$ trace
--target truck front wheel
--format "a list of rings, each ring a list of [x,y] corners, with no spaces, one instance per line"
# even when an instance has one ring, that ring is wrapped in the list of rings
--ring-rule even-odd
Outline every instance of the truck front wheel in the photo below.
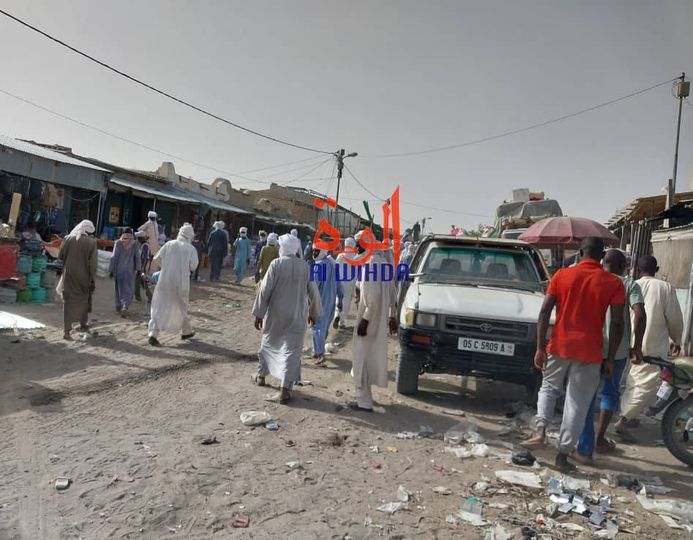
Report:
[[[400,347],[397,364],[396,375],[396,388],[398,393],[409,395],[416,394],[418,390],[418,382],[421,366],[421,364],[415,353],[404,348]]]

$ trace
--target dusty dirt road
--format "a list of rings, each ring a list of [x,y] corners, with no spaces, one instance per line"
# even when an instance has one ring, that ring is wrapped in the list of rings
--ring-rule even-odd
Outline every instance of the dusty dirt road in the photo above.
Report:
[[[329,339],[344,345],[329,359],[327,369],[303,365],[304,386],[297,388],[294,404],[283,406],[263,402],[270,389],[255,387],[252,382],[259,339],[250,315],[253,287],[201,283],[193,287],[191,308],[198,337],[187,343],[175,336],[163,337],[160,350],[146,344],[146,316],[136,306],[130,320],[119,319],[112,310],[112,282],[99,280],[93,316],[99,336],[69,343],[61,339],[61,306],[3,306],[10,311],[45,322],[46,330],[0,334],[0,536],[3,540],[133,538],[293,538],[297,539],[388,538],[484,538],[488,529],[446,517],[457,513],[465,497],[476,495],[484,502],[483,519],[499,524],[516,539],[522,538],[521,527],[526,525],[549,538],[592,538],[593,532],[584,517],[573,514],[558,516],[557,524],[574,523],[584,531],[535,526],[536,518],[549,502],[546,495],[498,483],[495,470],[532,471],[543,475],[543,484],[554,475],[545,465],[553,458],[551,450],[536,453],[543,466],[535,470],[508,464],[508,444],[519,441],[520,433],[502,437],[497,434],[511,422],[505,415],[524,393],[511,385],[469,382],[465,387],[453,376],[423,376],[421,393],[414,399],[395,394],[393,386],[376,392],[377,405],[375,413],[356,413],[342,407],[353,396],[350,375],[350,330]],[[642,428],[643,446],[621,446],[618,454],[598,461],[600,468],[580,470],[591,482],[591,492],[613,495],[613,516],[624,530],[616,538],[689,538],[687,531],[669,529],[661,517],[645,512],[629,490],[605,486],[600,480],[607,472],[657,476],[674,491],[667,496],[691,500],[692,471],[675,461],[664,448],[656,446],[657,426]],[[490,448],[489,457],[461,459],[444,451],[443,432],[461,420],[461,412],[478,425]],[[250,410],[265,410],[280,422],[279,431],[242,426],[238,414]],[[376,509],[385,503],[396,502],[398,485],[413,493],[406,509],[390,515]],[[428,425],[437,437],[400,439],[398,432],[419,430]],[[55,491],[55,478],[66,476],[73,482],[66,491]],[[232,521],[239,516],[249,517],[248,528],[233,528]],[[486,491],[474,493],[472,485],[483,479],[490,484]],[[219,444],[201,445],[202,438],[215,436]],[[292,469],[286,462],[300,460],[302,466]],[[449,489],[449,495],[434,492],[437,487]],[[397,344],[390,346],[392,361]]]

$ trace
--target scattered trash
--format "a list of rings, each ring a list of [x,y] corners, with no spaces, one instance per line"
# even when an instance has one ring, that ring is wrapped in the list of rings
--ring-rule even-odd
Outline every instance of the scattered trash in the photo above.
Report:
[[[395,447],[387,447],[387,451],[390,453],[397,453],[398,451],[399,450]]]
[[[449,473],[449,472],[444,466],[440,465],[435,465],[434,463],[433,468],[434,470],[445,476],[450,474]]]
[[[511,456],[511,460],[513,464],[523,466],[532,466],[536,461],[536,459],[530,451],[525,450],[518,451],[512,452]]]
[[[462,503],[461,510],[462,511],[481,516],[483,509],[483,504],[481,500],[473,496],[471,496],[464,499]]]
[[[246,528],[249,526],[250,520],[248,516],[241,514],[237,514],[230,523],[233,528]]]
[[[240,419],[244,426],[251,426],[262,425],[266,424],[272,420],[272,418],[270,414],[264,411],[248,411],[240,414]]]
[[[510,422],[500,430],[496,434],[501,437],[510,435],[516,433],[520,432],[520,426],[518,420],[514,420]]]
[[[500,524],[496,524],[493,528],[486,532],[483,540],[511,540],[513,537],[513,535],[505,531],[505,530]]]
[[[384,513],[393,514],[400,510],[408,510],[408,505],[403,502],[391,502],[381,506],[377,508],[377,511],[384,512]]]
[[[474,457],[487,457],[490,452],[489,447],[485,444],[474,444],[471,450],[471,455]]]
[[[659,500],[650,499],[642,495],[636,495],[637,500],[645,510],[657,514],[665,514],[679,518],[689,523],[693,523],[693,503],[672,499],[657,499]]]
[[[457,519],[452,515],[447,515],[445,521],[446,519],[446,523],[453,525],[456,525],[457,523]]]
[[[471,451],[465,448],[457,447],[446,447],[445,452],[453,454],[457,457],[461,459],[465,459],[471,457],[472,455]]]
[[[432,488],[432,491],[437,494],[442,495],[448,495],[452,494],[452,491],[448,488],[444,486],[437,486]]]
[[[200,442],[201,445],[208,445],[219,444],[219,442],[216,437],[216,436],[212,435],[212,436],[203,437],[201,441]]]
[[[482,519],[480,515],[474,514],[461,510],[457,513],[457,517],[475,526],[483,526],[488,525],[488,522]]]
[[[465,420],[453,426],[446,431],[444,435],[444,441],[449,444],[458,445],[462,443],[463,441],[479,443],[483,442],[483,438],[477,433],[477,426],[472,422]]]
[[[436,434],[431,426],[426,425],[424,426],[420,426],[420,427],[418,435],[422,438],[429,438],[434,436]]]
[[[277,421],[275,420],[271,420],[265,424],[265,428],[270,431],[278,431],[279,429],[279,425]]]
[[[404,431],[406,432],[401,432],[397,433],[396,438],[399,439],[415,439],[419,437],[418,433],[411,432],[409,431]]]
[[[55,489],[60,491],[68,489],[68,488],[71,484],[71,480],[65,477],[61,477],[56,479],[55,484]]]
[[[515,485],[519,485],[531,489],[542,489],[541,479],[537,474],[530,472],[521,472],[510,470],[494,471],[498,480]]]
[[[554,503],[550,503],[552,504],[547,505],[545,509],[546,515],[551,518],[555,518],[558,514],[559,513],[558,508],[558,504]]]
[[[563,476],[561,479],[566,489],[571,490],[590,490],[590,483],[588,479],[580,479],[568,476]]]
[[[378,454],[380,451],[379,446],[375,445],[371,446],[370,445],[369,449],[371,452],[372,453]]]
[[[401,502],[408,502],[410,499],[410,492],[408,492],[401,484],[398,488],[396,495],[397,500]]]
[[[448,415],[452,416],[465,417],[466,415],[465,411],[446,409],[442,409],[441,412]]]
[[[478,481],[472,485],[472,490],[479,493],[483,493],[488,490],[488,489],[490,485],[488,482],[484,481]]]
[[[301,461],[299,460],[291,460],[286,462],[286,465],[288,469],[293,470],[302,469],[303,465]]]
[[[504,503],[501,503],[493,502],[488,504],[488,507],[491,508],[501,510],[507,510],[513,507],[512,506],[512,505]]]
[[[569,522],[558,522],[557,525],[561,528],[571,531],[578,532],[583,532],[587,529],[577,524]]]

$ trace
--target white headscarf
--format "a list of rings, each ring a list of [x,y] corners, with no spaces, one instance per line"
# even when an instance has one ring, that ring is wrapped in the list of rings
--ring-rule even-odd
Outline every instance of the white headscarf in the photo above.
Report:
[[[191,243],[193,242],[195,234],[192,225],[188,223],[184,223],[180,230],[179,230],[177,239]]]
[[[345,240],[345,247],[355,248],[356,246],[356,240],[352,237],[347,237]]]
[[[246,236],[247,234],[247,227],[241,227],[239,230],[240,235],[242,236]]]
[[[298,233],[297,229],[293,228],[295,229],[291,229],[290,234],[294,236],[294,237],[298,237]]]
[[[153,211],[149,211],[148,214],[148,219],[152,220],[156,220],[158,218],[158,214],[157,213]]]
[[[213,228],[216,230],[221,230],[225,229],[225,223],[222,221],[217,221],[213,224]]]
[[[279,241],[279,236],[275,233],[270,233],[267,237],[267,243],[270,245],[277,245]]]
[[[91,234],[95,233],[95,228],[93,223],[89,220],[83,220],[77,225],[71,231],[68,236],[78,239],[85,234]]]
[[[280,257],[288,256],[291,257],[295,257],[297,252],[300,247],[300,240],[296,237],[291,234],[284,234],[278,238],[279,246],[279,253]]]

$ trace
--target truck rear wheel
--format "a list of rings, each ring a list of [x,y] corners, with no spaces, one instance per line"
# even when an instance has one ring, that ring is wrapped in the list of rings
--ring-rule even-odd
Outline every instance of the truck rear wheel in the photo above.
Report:
[[[421,367],[420,362],[414,353],[405,349],[400,348],[398,355],[396,374],[396,388],[398,393],[409,395],[416,394],[418,390],[418,381]]]

